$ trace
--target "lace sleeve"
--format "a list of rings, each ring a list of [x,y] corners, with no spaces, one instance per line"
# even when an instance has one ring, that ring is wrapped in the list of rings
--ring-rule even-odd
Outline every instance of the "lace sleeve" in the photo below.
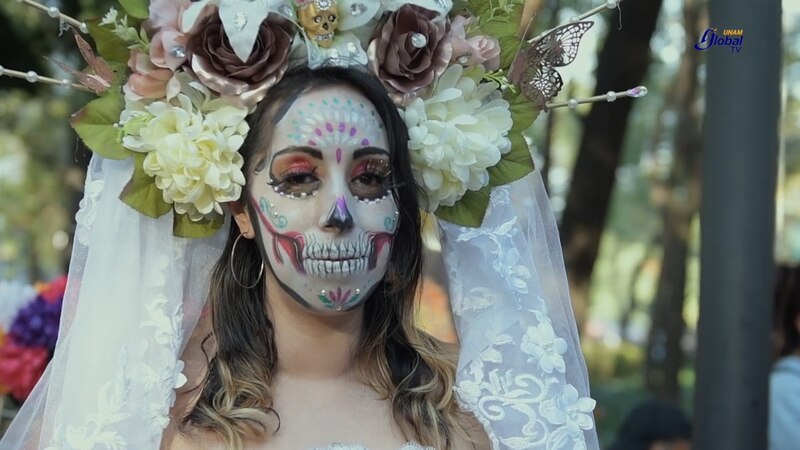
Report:
[[[570,301],[556,224],[540,176],[535,173],[511,185],[494,189],[482,228],[473,229],[440,222],[445,266],[450,284],[451,305],[461,345],[455,390],[463,407],[472,412],[483,425],[495,449],[599,449],[592,413],[596,402],[589,397],[589,384]]]

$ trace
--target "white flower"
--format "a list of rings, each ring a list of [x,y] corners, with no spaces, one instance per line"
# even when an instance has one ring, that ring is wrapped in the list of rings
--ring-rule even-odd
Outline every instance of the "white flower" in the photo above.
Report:
[[[108,12],[99,23],[99,25],[113,25],[116,23],[118,15],[118,11],[113,7],[111,7]]]
[[[499,265],[498,271],[506,275],[506,280],[509,288],[516,292],[523,294],[527,294],[529,290],[527,281],[531,276],[530,270],[523,264],[519,264],[521,257],[517,248],[510,248],[505,254],[501,254],[497,260],[495,265]]]
[[[446,69],[434,86],[429,99],[417,98],[401,112],[409,131],[409,144],[415,176],[428,196],[427,210],[433,212],[441,205],[451,206],[469,190],[479,190],[489,183],[488,169],[499,162],[502,154],[510,150],[511,144],[507,134],[513,124],[508,102],[500,97],[495,82],[476,82],[471,76],[463,76],[463,67],[457,64]]]
[[[124,134],[123,145],[130,150],[147,153],[143,166],[146,174],[155,178],[156,185],[162,192],[164,201],[174,204],[175,212],[188,215],[191,219],[197,221],[213,213],[222,214],[221,203],[239,199],[245,180],[242,172],[243,158],[238,152],[249,129],[245,119],[248,110],[233,106],[218,98],[212,98],[210,91],[200,84],[192,81],[186,73],[179,73],[174,77],[179,88],[168,87],[167,98],[147,104],[132,98],[126,98],[126,107],[121,116]]]
[[[540,414],[548,421],[554,425],[564,425],[571,434],[579,432],[579,430],[588,430],[594,427],[594,423],[591,414],[596,404],[595,400],[588,397],[580,397],[575,387],[568,383],[563,389],[562,393],[542,402],[539,407]]]
[[[526,353],[533,356],[533,360],[537,361],[544,372],[550,374],[554,369],[561,373],[565,373],[565,362],[562,356],[567,351],[567,342],[563,338],[557,337],[553,328],[549,321],[545,321],[536,326],[530,326],[522,338],[521,350]]]

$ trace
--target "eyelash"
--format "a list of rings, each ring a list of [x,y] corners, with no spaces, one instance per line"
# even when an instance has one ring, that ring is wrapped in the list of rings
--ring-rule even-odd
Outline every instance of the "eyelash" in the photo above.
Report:
[[[317,177],[317,167],[310,168],[302,167],[299,168],[293,167],[286,170],[280,175],[278,180],[270,180],[268,183],[273,189],[277,193],[282,196],[297,199],[303,199],[311,197],[317,193],[317,189],[314,189],[310,192],[289,192],[292,186],[289,185],[293,179],[301,177]],[[293,183],[293,186],[317,183],[318,179],[313,182],[299,182]]]

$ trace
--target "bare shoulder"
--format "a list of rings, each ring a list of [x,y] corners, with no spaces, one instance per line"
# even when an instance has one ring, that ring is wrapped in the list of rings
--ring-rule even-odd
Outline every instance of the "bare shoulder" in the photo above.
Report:
[[[217,435],[213,433],[205,431],[195,430],[188,432],[175,432],[167,439],[162,443],[161,450],[224,450],[225,447]]]
[[[161,450],[193,450],[201,448],[199,441],[191,437],[180,434],[176,434],[173,438],[171,443],[167,447]]]
[[[459,450],[491,450],[492,448],[488,437],[483,427],[474,417],[471,413],[465,413],[462,417],[461,423],[468,435],[469,439],[459,436],[455,437],[454,449]]]

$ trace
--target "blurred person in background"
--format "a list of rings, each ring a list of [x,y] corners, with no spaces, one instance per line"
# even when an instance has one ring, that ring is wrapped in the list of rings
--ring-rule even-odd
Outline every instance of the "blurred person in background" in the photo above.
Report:
[[[608,450],[691,450],[691,439],[692,427],[690,419],[681,408],[673,404],[658,400],[648,400],[641,403],[630,411],[623,422],[615,442]]]
[[[770,381],[769,450],[794,450],[800,447],[800,267],[785,266],[778,267],[775,302],[775,339],[778,351],[778,359],[773,368]]]

